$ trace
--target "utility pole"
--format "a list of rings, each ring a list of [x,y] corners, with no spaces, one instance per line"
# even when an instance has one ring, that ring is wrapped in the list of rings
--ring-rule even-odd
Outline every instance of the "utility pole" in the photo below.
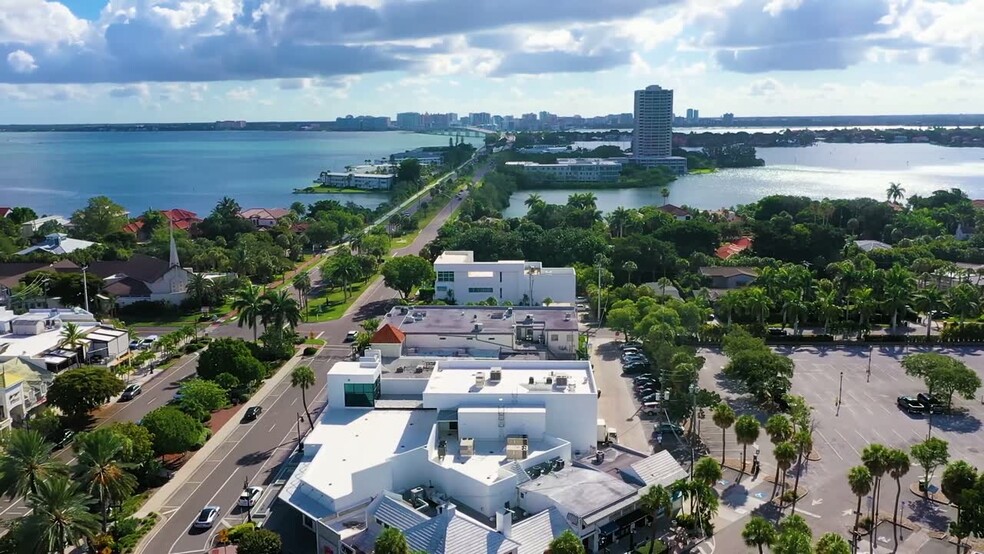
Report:
[[[843,371],[840,372],[838,396],[836,406],[836,416],[839,416],[839,412],[842,401],[843,376]]]
[[[248,494],[248,482],[249,484],[248,477],[244,479],[244,486],[243,490],[246,495],[246,510],[247,522],[252,522],[251,513],[252,501]]]
[[[869,346],[868,365],[866,375],[866,383],[870,383],[871,369],[872,358],[873,352],[873,346]]]
[[[602,289],[602,271],[606,260],[604,255],[599,253],[595,258],[595,265],[597,274],[598,282],[597,295],[598,293],[597,317],[598,325],[600,329],[601,323]]]
[[[301,416],[298,411],[296,414],[296,423],[297,433],[298,449],[300,453],[304,453],[304,445],[301,439],[300,424],[302,420]]]
[[[87,289],[87,273],[86,273],[88,266],[84,264],[81,268],[83,277],[84,297],[84,307],[86,312],[89,312],[89,301]]]

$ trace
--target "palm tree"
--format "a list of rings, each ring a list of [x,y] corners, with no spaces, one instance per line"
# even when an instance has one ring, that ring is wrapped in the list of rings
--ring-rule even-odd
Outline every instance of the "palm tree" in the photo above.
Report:
[[[660,191],[660,196],[662,197],[663,205],[665,206],[667,202],[667,200],[670,194],[668,187],[662,187]]]
[[[858,314],[858,338],[860,339],[863,333],[865,325],[871,315],[874,311],[877,305],[873,289],[869,287],[863,287],[852,290],[849,296],[852,307]]]
[[[306,400],[306,390],[316,384],[316,377],[312,369],[307,366],[296,366],[291,373],[291,387],[296,387],[300,388],[302,397],[302,403],[311,429],[313,429],[313,422]]]
[[[880,484],[882,477],[888,468],[888,459],[889,449],[880,444],[874,443],[864,447],[861,455],[862,463],[867,467],[873,478],[873,499],[871,509],[871,520],[873,526],[877,526],[876,517],[878,510],[880,495]],[[871,547],[873,550],[874,532],[870,535]]]
[[[586,193],[577,193],[573,194],[568,197],[567,205],[573,208],[583,210],[595,210],[597,207],[597,198],[595,194],[588,192]]]
[[[798,292],[794,291],[784,291],[783,298],[783,307],[782,305],[784,323],[788,317],[792,322],[795,336],[799,334],[799,326],[801,319],[806,317],[808,313],[808,307],[804,300],[802,291]]]
[[[947,304],[952,312],[958,316],[959,323],[963,324],[966,318],[971,317],[976,317],[980,312],[981,307],[980,294],[977,287],[968,283],[960,283],[950,288],[947,292]]]
[[[627,275],[627,282],[631,284],[631,277],[632,273],[638,270],[638,265],[633,261],[630,260],[625,262],[622,266],[623,271],[625,271]]]
[[[726,431],[735,423],[736,415],[733,409],[727,404],[722,402],[715,406],[712,416],[713,423],[722,430],[722,454],[721,463],[725,464],[726,440]]]
[[[187,285],[187,291],[190,298],[199,306],[204,306],[211,297],[212,293],[215,289],[215,283],[210,279],[206,278],[204,274],[200,273],[193,273],[189,278]]]
[[[737,292],[728,292],[719,297],[717,301],[717,310],[726,317],[726,322],[729,327],[731,326],[733,313],[742,307],[743,298],[741,294]]]
[[[744,472],[746,462],[748,445],[753,443],[758,439],[759,433],[759,423],[752,415],[744,415],[736,419],[735,425],[735,429],[737,441],[742,445],[741,470],[740,468],[739,481]]]
[[[744,308],[750,316],[755,317],[756,321],[761,325],[765,325],[765,319],[769,316],[770,310],[773,305],[773,301],[763,288],[753,286],[744,290]]]
[[[95,515],[89,511],[88,506],[93,500],[80,489],[79,485],[64,475],[38,481],[37,491],[29,494],[27,502],[32,509],[31,515],[26,518],[19,533],[19,540],[30,546],[30,551],[44,553],[60,553],[84,539],[91,539],[99,532],[99,523]]]
[[[254,338],[254,343],[257,342],[258,334],[259,319],[261,314],[262,306],[261,296],[263,292],[261,288],[248,283],[242,287],[235,291],[232,303],[232,308],[238,312],[239,316],[236,325],[242,328],[244,321],[249,328],[253,330]]]
[[[889,475],[894,479],[897,485],[897,491],[893,513],[893,536],[895,540],[895,546],[897,551],[898,545],[898,514],[901,489],[900,479],[907,474],[910,468],[910,460],[906,452],[899,449],[892,449],[888,452],[887,459],[887,467]]]
[[[767,420],[764,429],[775,447],[787,441],[792,437],[793,431],[792,425],[788,417],[783,414],[775,414]],[[776,487],[778,486],[780,475],[780,468],[777,466],[774,482],[773,496],[775,496]]]
[[[543,207],[546,203],[540,195],[536,193],[531,193],[524,202],[524,203],[527,208],[532,210],[535,207]]]
[[[926,336],[929,337],[931,333],[931,327],[933,319],[933,313],[937,311],[943,304],[943,296],[940,290],[934,285],[929,285],[915,293],[913,298],[916,308],[921,312],[926,314]]]
[[[50,479],[58,475],[65,475],[69,472],[66,465],[52,456],[53,445],[45,441],[43,436],[38,432],[30,429],[11,429],[7,435],[3,454],[0,458],[0,493],[6,494],[9,498],[13,498],[36,492],[40,482]]]
[[[836,533],[828,532],[821,536],[815,548],[815,554],[851,554],[851,546],[845,539]]]
[[[848,474],[848,483],[851,489],[852,493],[856,495],[858,500],[857,503],[855,522],[853,528],[854,537],[856,543],[858,536],[857,531],[860,519],[862,498],[867,495],[872,491],[873,483],[873,478],[871,473],[865,465],[852,467]]]
[[[704,457],[696,462],[693,471],[693,479],[708,485],[712,485],[722,478],[722,469],[720,464],[712,458],[708,457]]]
[[[79,326],[73,322],[66,322],[61,332],[61,337],[63,341],[63,345],[67,345],[75,354],[76,362],[80,366],[82,362],[82,350],[84,350],[84,341],[85,334]],[[81,345],[83,348],[79,349]]]
[[[108,511],[110,502],[120,502],[130,497],[137,486],[137,479],[126,470],[134,465],[122,462],[124,445],[113,432],[103,429],[84,434],[75,441],[74,446],[78,458],[76,473],[81,483],[86,483],[90,494],[99,501],[102,524],[102,531],[106,533],[108,526]]]
[[[369,318],[361,322],[360,326],[365,332],[370,334],[375,333],[379,326],[381,321],[379,318]]]
[[[341,281],[343,285],[343,295],[346,300],[349,296],[349,285],[358,279],[361,274],[361,271],[358,260],[351,252],[344,248],[340,248],[338,252],[325,263],[322,270],[323,275],[327,275],[334,280]]]
[[[284,288],[275,292],[269,291],[262,295],[260,307],[260,317],[265,329],[274,329],[278,336],[282,338],[284,328],[288,327],[292,333],[300,321],[300,310],[297,302]]]
[[[812,433],[807,429],[801,429],[793,435],[793,442],[797,450],[797,468],[795,473],[793,499],[791,509],[791,514],[795,514],[795,508],[798,495],[798,484],[803,468],[803,457],[811,451],[813,446],[812,437]]]
[[[310,291],[312,287],[310,273],[305,271],[295,275],[292,281],[292,285],[298,294],[298,300],[303,306],[305,310],[305,318],[306,320],[308,301],[307,295]]]
[[[651,514],[654,523],[651,527],[650,554],[654,554],[656,541],[657,527],[654,522],[659,516],[663,512],[668,518],[672,509],[672,500],[668,491],[662,485],[654,485],[649,488],[640,500],[640,506],[642,510]]]
[[[619,206],[609,214],[608,218],[609,227],[611,231],[617,230],[617,236],[620,238],[624,236],[625,225],[630,222],[633,212],[623,207]]]
[[[797,455],[797,451],[795,446],[792,442],[786,441],[775,445],[773,454],[777,464],[777,475],[773,498],[777,488],[781,491],[780,496],[785,493],[785,489],[787,472],[795,460]],[[781,474],[781,483],[779,480]]]
[[[905,190],[900,183],[890,182],[889,186],[887,190],[887,197],[888,201],[892,203],[896,203],[903,198],[904,198]]]
[[[751,547],[757,547],[759,554],[763,554],[763,546],[772,546],[777,538],[777,533],[775,528],[771,522],[760,516],[755,515],[746,524],[742,531],[742,537],[746,546]]]

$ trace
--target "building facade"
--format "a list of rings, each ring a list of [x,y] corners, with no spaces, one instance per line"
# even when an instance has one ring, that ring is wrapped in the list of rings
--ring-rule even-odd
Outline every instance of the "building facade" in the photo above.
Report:
[[[350,173],[336,172],[326,172],[321,173],[315,183],[328,187],[345,188],[368,190],[389,190],[392,186],[395,176],[388,174]]]
[[[550,164],[525,161],[518,161],[506,162],[506,166],[519,169],[526,173],[543,176],[553,180],[567,182],[616,182],[620,178],[622,167],[622,162],[617,160],[588,158],[574,159],[560,158],[556,163]]]
[[[451,300],[458,304],[478,303],[493,298],[500,304],[508,302],[514,305],[538,305],[548,298],[553,303],[574,305],[576,297],[574,268],[544,268],[541,262],[506,260],[491,262],[475,262],[473,251],[445,251],[434,261],[434,269],[436,273],[435,290],[436,298]]]
[[[643,90],[634,91],[634,127],[632,141],[633,155],[643,157],[667,157],[671,155],[672,143],[673,91],[656,85],[652,85]]]

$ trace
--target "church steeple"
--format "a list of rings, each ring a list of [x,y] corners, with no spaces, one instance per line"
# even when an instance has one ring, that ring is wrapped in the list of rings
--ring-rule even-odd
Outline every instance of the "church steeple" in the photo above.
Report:
[[[169,218],[170,240],[170,249],[169,264],[169,268],[180,267],[179,259],[173,232],[173,223]]]

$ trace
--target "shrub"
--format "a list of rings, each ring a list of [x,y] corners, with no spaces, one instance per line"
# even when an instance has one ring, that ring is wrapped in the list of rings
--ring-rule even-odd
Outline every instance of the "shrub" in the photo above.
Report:
[[[202,345],[198,343],[188,343],[184,348],[184,353],[189,354],[196,352],[202,348]]]
[[[949,324],[944,327],[940,334],[940,338],[945,341],[984,341],[984,324],[975,322],[959,323]]]
[[[308,346],[303,349],[303,355],[307,357],[309,357],[314,356],[317,352],[317,348],[312,346]]]
[[[110,530],[114,539],[118,541],[125,536],[135,533],[138,529],[141,523],[141,520],[136,518],[131,517],[119,520],[118,520]]]
[[[252,532],[255,528],[255,524],[250,522],[239,524],[228,529],[228,540],[234,543],[239,542],[245,534]]]

